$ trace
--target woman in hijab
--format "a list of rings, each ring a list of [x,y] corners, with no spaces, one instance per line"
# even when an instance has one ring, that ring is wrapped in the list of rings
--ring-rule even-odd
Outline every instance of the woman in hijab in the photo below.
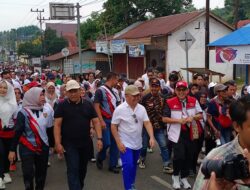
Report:
[[[46,86],[45,94],[45,98],[46,102],[45,106],[47,109],[51,109],[55,110],[57,106],[59,101],[58,97],[56,93],[56,88],[54,83],[52,82],[48,82]],[[47,129],[47,133],[49,142],[50,152],[53,153],[54,151],[54,144],[55,146],[53,131],[53,119],[51,124]],[[49,167],[50,166],[50,162],[48,162]]]
[[[44,188],[47,171],[47,167],[49,151],[48,138],[46,132],[46,128],[48,127],[51,116],[53,114],[51,110],[44,108],[45,100],[44,89],[37,87],[33,87],[25,93],[23,101],[23,107],[17,116],[16,127],[16,132],[12,142],[9,154],[9,161],[12,162],[15,160],[16,156],[15,150],[19,142],[19,151],[21,159],[22,165],[22,169],[24,181],[25,189],[28,190],[34,190],[34,184],[33,180],[35,176],[35,186],[37,190],[43,190]]]
[[[17,104],[13,87],[10,83],[4,80],[0,80],[0,133],[0,189],[5,189],[5,183],[9,183],[13,180],[10,178],[9,171],[10,163],[8,159],[8,153],[10,149],[12,139],[13,139],[15,133],[14,128],[14,114],[17,109]]]
[[[46,102],[50,104],[53,109],[54,107],[54,106],[58,99],[56,92],[55,85],[53,82],[48,82],[46,86],[45,94],[45,98]]]

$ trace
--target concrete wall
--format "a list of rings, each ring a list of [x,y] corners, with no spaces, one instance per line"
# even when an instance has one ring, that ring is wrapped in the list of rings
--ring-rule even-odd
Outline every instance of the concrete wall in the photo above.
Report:
[[[168,41],[167,60],[166,71],[170,72],[174,70],[180,71],[186,81],[186,71],[180,69],[182,68],[186,68],[186,54],[184,49],[180,46],[179,41],[184,39],[185,33],[187,30],[195,39],[195,41],[189,50],[189,67],[195,67],[204,68],[205,66],[205,16],[201,16],[194,21],[185,26],[168,36]],[[233,78],[233,65],[225,64],[216,64],[215,59],[215,49],[210,52],[210,69],[214,71],[220,72],[225,74],[225,77],[222,78],[223,81],[225,81]],[[210,17],[210,43],[222,37],[231,32],[231,30],[222,24]],[[214,82],[220,79],[217,77],[213,77]],[[191,74],[189,74],[189,78],[191,79]],[[186,42],[181,42],[184,43]]]

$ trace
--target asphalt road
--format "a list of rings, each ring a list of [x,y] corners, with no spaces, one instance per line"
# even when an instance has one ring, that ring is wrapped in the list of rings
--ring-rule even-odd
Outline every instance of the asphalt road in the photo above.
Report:
[[[148,153],[147,158],[146,164],[146,168],[142,169],[138,168],[137,172],[136,185],[137,190],[170,190],[172,182],[171,175],[165,174],[162,171],[162,163],[158,147],[155,147],[153,153]],[[89,163],[87,175],[85,179],[85,185],[84,190],[123,190],[122,174],[114,174],[108,171],[108,165],[106,160],[104,163],[104,167],[101,171],[97,169],[95,163]],[[58,160],[56,155],[53,156],[51,156],[51,165],[48,169],[45,190],[68,190],[67,184],[65,160]],[[13,182],[11,184],[7,184],[7,190],[23,190],[24,188],[22,178],[22,174],[20,168],[20,161],[17,165],[17,171],[11,173],[12,178]],[[189,178],[189,181],[192,185],[194,182],[194,178]]]

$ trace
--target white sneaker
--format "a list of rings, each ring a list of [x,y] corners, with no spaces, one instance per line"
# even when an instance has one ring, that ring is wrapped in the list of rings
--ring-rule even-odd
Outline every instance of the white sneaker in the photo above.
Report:
[[[122,167],[122,161],[120,157],[118,160],[118,167]]]
[[[4,173],[4,178],[3,179],[4,183],[7,183],[5,184],[10,183],[12,182],[12,180],[10,176],[9,173]]]
[[[5,184],[2,178],[0,178],[0,189],[5,189],[5,187],[6,189]]]
[[[181,178],[180,181],[181,181],[181,185],[182,185],[184,189],[191,189],[191,186],[187,180],[187,178]]]
[[[180,181],[179,176],[172,175],[173,185],[172,185],[174,189],[180,189],[181,188],[180,185]]]

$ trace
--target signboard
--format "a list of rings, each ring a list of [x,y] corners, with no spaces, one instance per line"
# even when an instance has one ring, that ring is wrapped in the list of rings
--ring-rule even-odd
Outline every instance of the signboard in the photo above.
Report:
[[[106,41],[96,41],[96,53],[99,53],[110,54],[110,51],[108,46],[108,42]]]
[[[64,74],[68,75],[69,74],[73,74],[74,72],[73,63],[72,65],[71,59],[67,59],[69,60],[64,60],[63,68]]]
[[[82,73],[86,73],[93,72],[96,70],[96,64],[94,63],[83,63],[82,66]],[[81,73],[81,70],[80,63],[74,63],[73,66],[73,73],[77,74]]]
[[[62,55],[66,57],[69,55],[69,49],[65,48],[64,47],[61,51]]]
[[[144,44],[139,44],[135,46],[129,46],[129,56],[132,57],[143,57],[145,54],[144,48]]]
[[[94,72],[96,69],[96,64],[94,63],[84,63],[82,66],[82,72],[85,73]]]
[[[32,58],[31,61],[33,65],[41,65],[41,58],[39,57],[35,58]]]
[[[183,50],[186,50],[186,41],[187,43],[187,49],[190,49],[193,44],[194,44],[196,40],[192,34],[188,31],[187,31],[181,35],[177,40],[177,43],[181,46]]]
[[[126,53],[126,41],[124,40],[112,40],[111,43],[111,52],[115,54],[122,53]]]
[[[48,4],[50,5],[50,19],[53,20],[73,20],[75,19],[74,12],[74,8],[75,8],[73,3],[52,3]]]
[[[250,64],[250,46],[233,46],[231,47],[216,47],[216,63],[223,63],[240,64]]]

